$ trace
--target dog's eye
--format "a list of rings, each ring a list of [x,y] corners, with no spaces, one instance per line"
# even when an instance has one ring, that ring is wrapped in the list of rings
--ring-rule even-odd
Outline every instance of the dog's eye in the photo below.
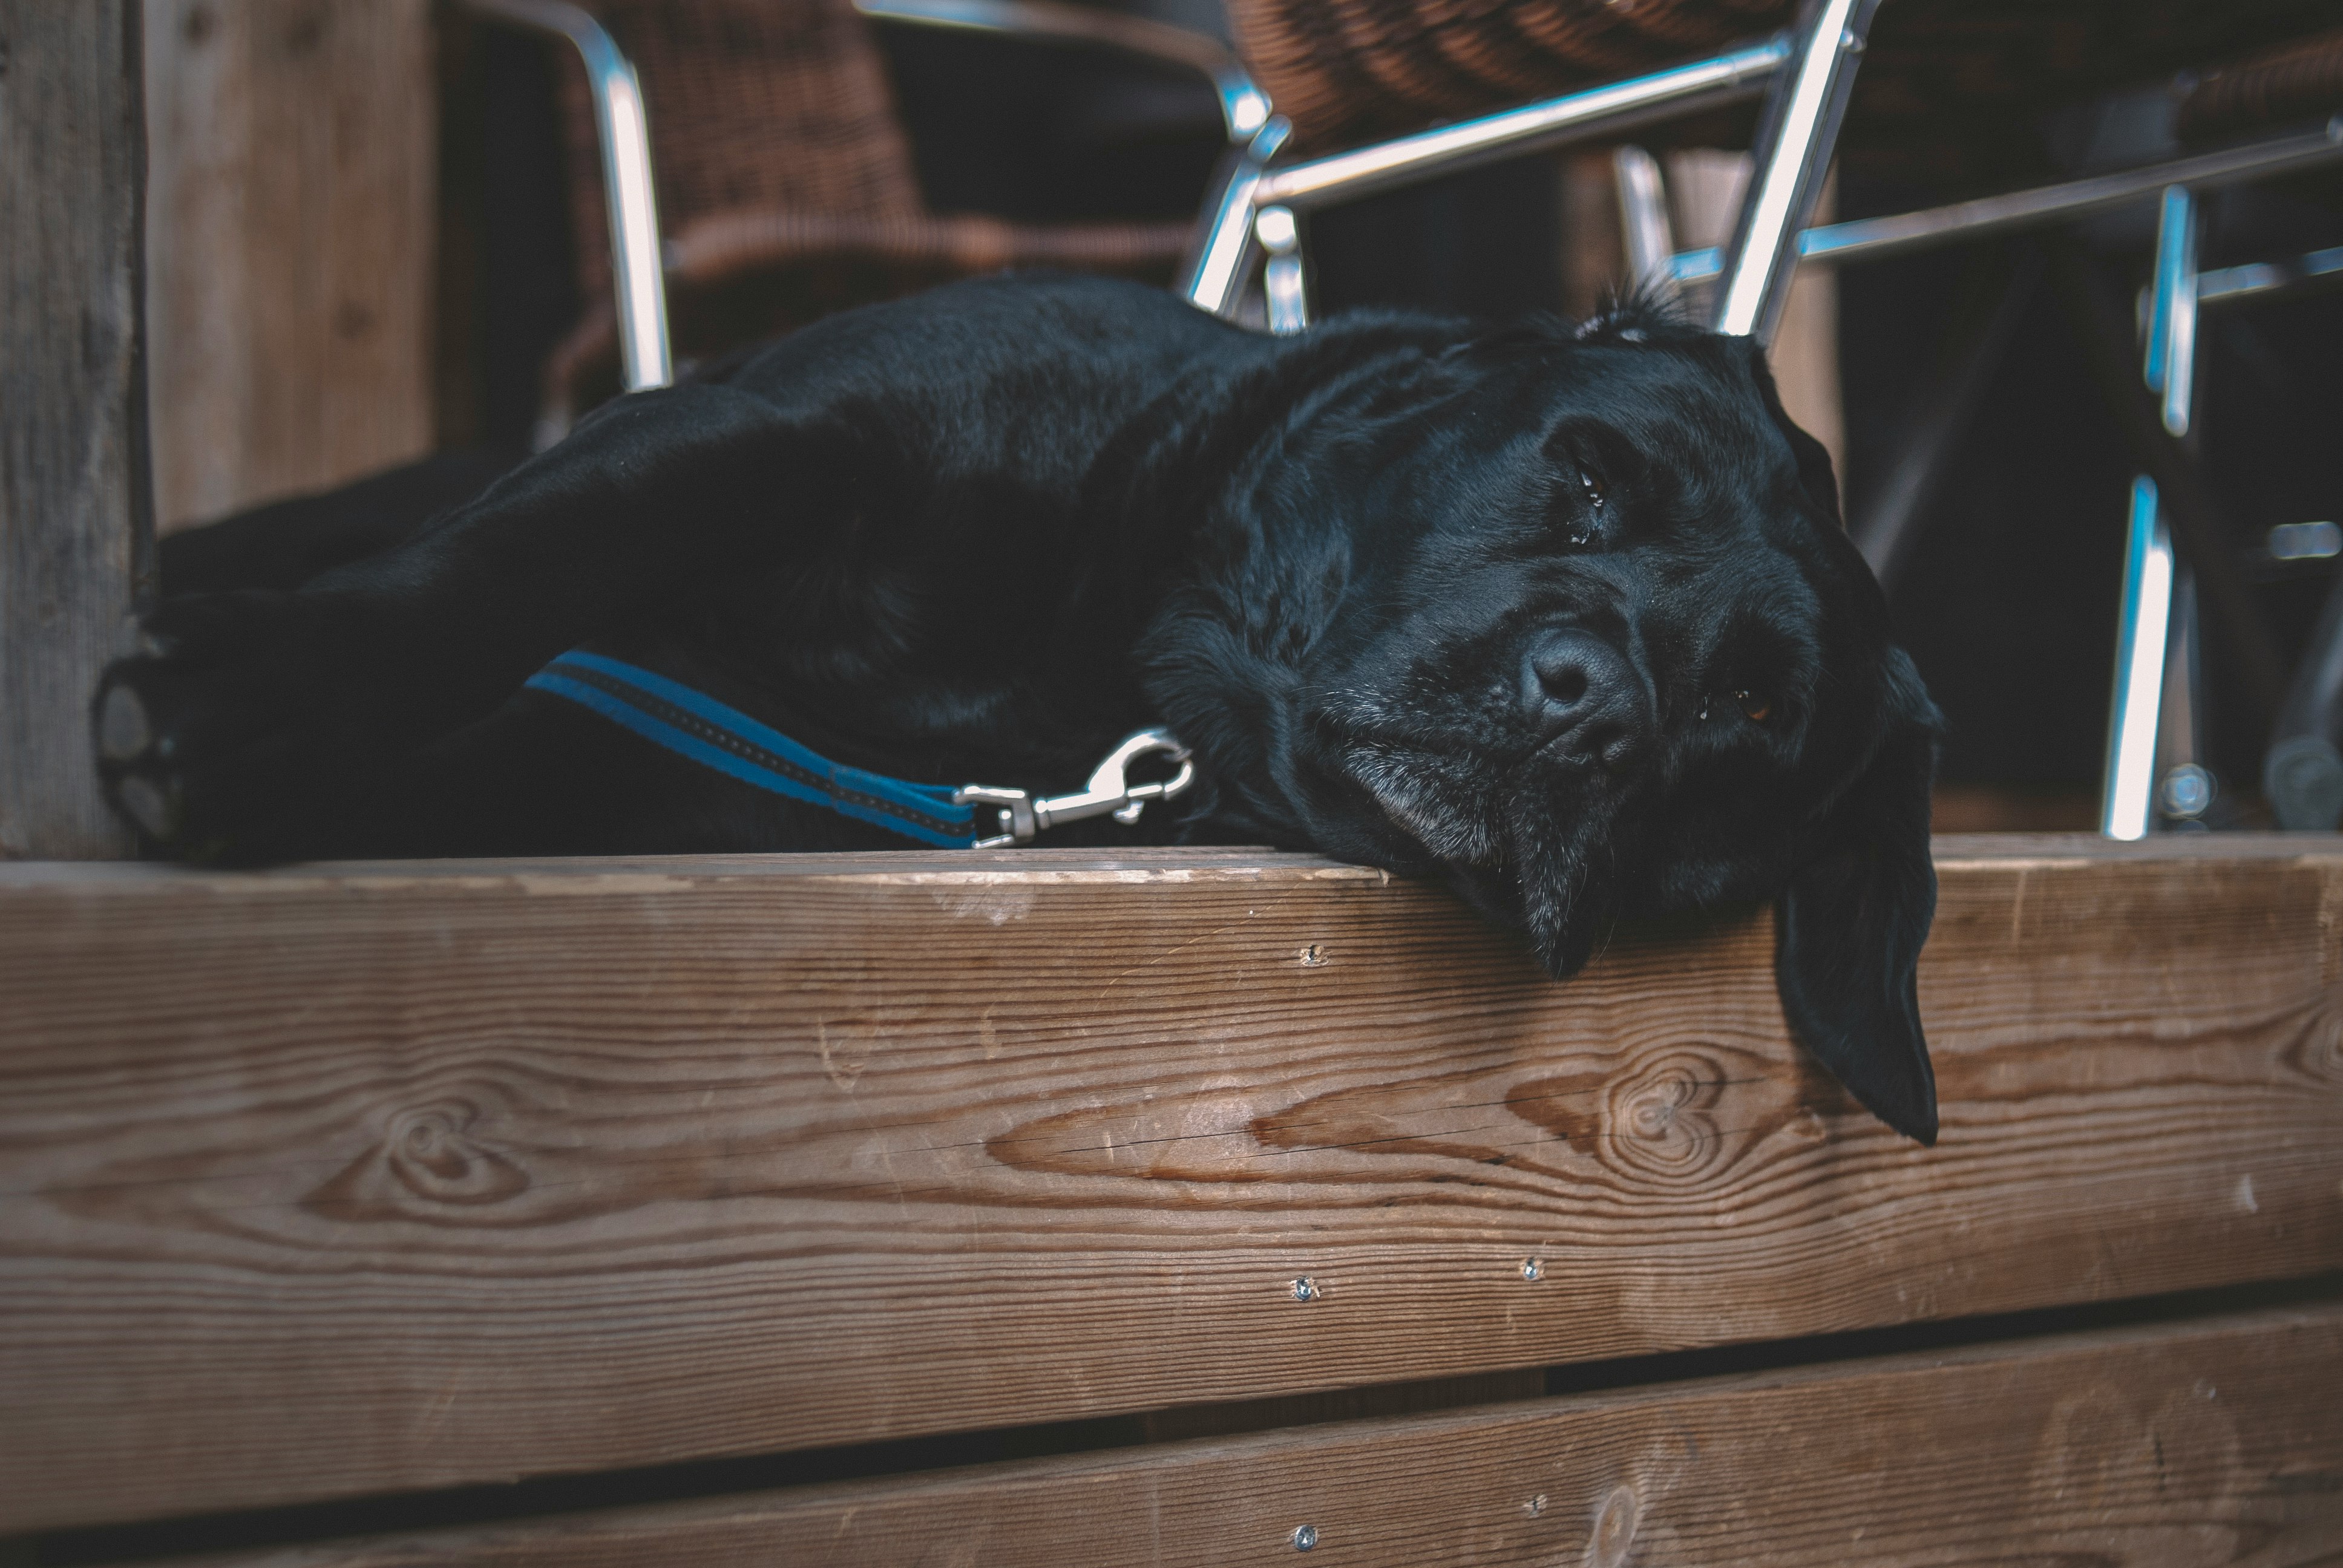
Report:
[[[1745,689],[1735,689],[1724,694],[1750,721],[1764,725],[1772,716],[1775,710],[1772,700],[1766,694]],[[1697,713],[1698,720],[1709,720],[1715,705],[1713,697],[1704,697]]]
[[[1571,518],[1566,528],[1566,538],[1572,546],[1585,546],[1593,540],[1600,514],[1606,503],[1606,495],[1599,482],[1582,470],[1577,477],[1586,508]]]

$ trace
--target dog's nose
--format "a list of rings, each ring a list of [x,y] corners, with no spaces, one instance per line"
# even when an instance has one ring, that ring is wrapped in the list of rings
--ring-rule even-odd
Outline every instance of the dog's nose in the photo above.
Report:
[[[1651,728],[1644,684],[1625,657],[1603,639],[1584,631],[1555,628],[1534,634],[1524,652],[1521,674],[1521,698],[1527,719],[1541,745],[1556,742],[1566,759],[1615,771],[1629,769],[1643,754]]]

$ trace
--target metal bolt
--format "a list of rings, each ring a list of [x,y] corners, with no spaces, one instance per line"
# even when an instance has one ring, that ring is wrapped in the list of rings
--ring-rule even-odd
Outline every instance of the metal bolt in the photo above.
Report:
[[[1521,1266],[1521,1275],[1525,1282],[1536,1282],[1543,1277],[1543,1266],[1541,1261],[1535,1258],[1524,1259]]]
[[[1318,1533],[1313,1525],[1305,1523],[1296,1527],[1292,1532],[1292,1540],[1295,1550],[1302,1552],[1311,1551],[1317,1544]]]
[[[1308,1302],[1319,1298],[1320,1291],[1313,1278],[1306,1276],[1297,1278],[1292,1282],[1292,1295],[1295,1301]]]
[[[2175,767],[2163,779],[2159,791],[2159,804],[2167,818],[2185,819],[2199,817],[2211,804],[2217,789],[2213,776],[2202,767],[2192,763],[2184,763]]]

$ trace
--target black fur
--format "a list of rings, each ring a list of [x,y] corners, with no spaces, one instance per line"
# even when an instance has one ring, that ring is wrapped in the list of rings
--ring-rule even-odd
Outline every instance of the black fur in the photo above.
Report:
[[[1236,841],[1308,849],[1445,881],[1567,977],[1618,918],[1780,897],[1779,988],[1795,1034],[1892,1126],[1932,1141],[1936,1097],[1914,1000],[1914,965],[1934,907],[1926,806],[1937,719],[1907,660],[1888,644],[1882,596],[1841,530],[1827,457],[1786,418],[1753,345],[1689,329],[1633,302],[1576,331],[1541,322],[1478,337],[1458,323],[1401,315],[1342,318],[1291,340],[1243,333],[1141,286],[1061,277],[985,281],[830,319],[689,385],[618,400],[555,448],[488,483],[443,462],[347,495],[168,541],[154,651],[115,667],[98,700],[101,754],[113,799],[162,851],[205,859],[898,847],[885,831],[754,791],[519,683],[565,648],[588,645],[695,683],[840,760],[915,779],[1071,789],[1123,733],[1168,723],[1202,759],[1203,782],[1175,812],[1068,829],[1054,842]]]

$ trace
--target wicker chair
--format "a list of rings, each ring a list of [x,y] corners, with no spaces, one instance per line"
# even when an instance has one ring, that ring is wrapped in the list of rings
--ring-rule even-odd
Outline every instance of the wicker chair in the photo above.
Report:
[[[1508,156],[1587,141],[1611,141],[1633,127],[1703,114],[1764,95],[1752,178],[1708,316],[1715,328],[1770,340],[1786,295],[1795,235],[1815,207],[1876,0],[1799,0],[1792,26],[1685,63],[1685,54],[1715,46],[1793,9],[1788,0],[1231,0],[1231,18],[1248,64],[1278,111],[1229,169],[1180,289],[1192,303],[1221,314],[1245,317],[1253,267],[1265,258],[1261,288],[1271,330],[1300,331],[1309,321],[1303,221],[1308,212]],[[1409,130],[1456,114],[1477,117]],[[1403,133],[1358,146],[1358,136]]]
[[[1111,222],[1041,226],[926,211],[877,45],[851,0],[607,0],[592,9],[639,72],[656,176],[670,334],[678,355],[690,358],[780,332],[840,309],[1006,267],[1050,265],[1168,282],[1190,241],[1191,224]],[[596,99],[576,57],[565,61],[563,101],[573,180],[570,202],[585,316],[552,353],[544,374],[548,435],[566,427],[570,416],[620,389],[618,328]]]
[[[1312,150],[1344,146],[1653,70],[1788,22],[1796,0],[1548,0],[1539,4],[1455,5],[1407,0],[1231,0],[1229,14],[1240,47],[1258,82],[1294,128],[1296,145]]]

